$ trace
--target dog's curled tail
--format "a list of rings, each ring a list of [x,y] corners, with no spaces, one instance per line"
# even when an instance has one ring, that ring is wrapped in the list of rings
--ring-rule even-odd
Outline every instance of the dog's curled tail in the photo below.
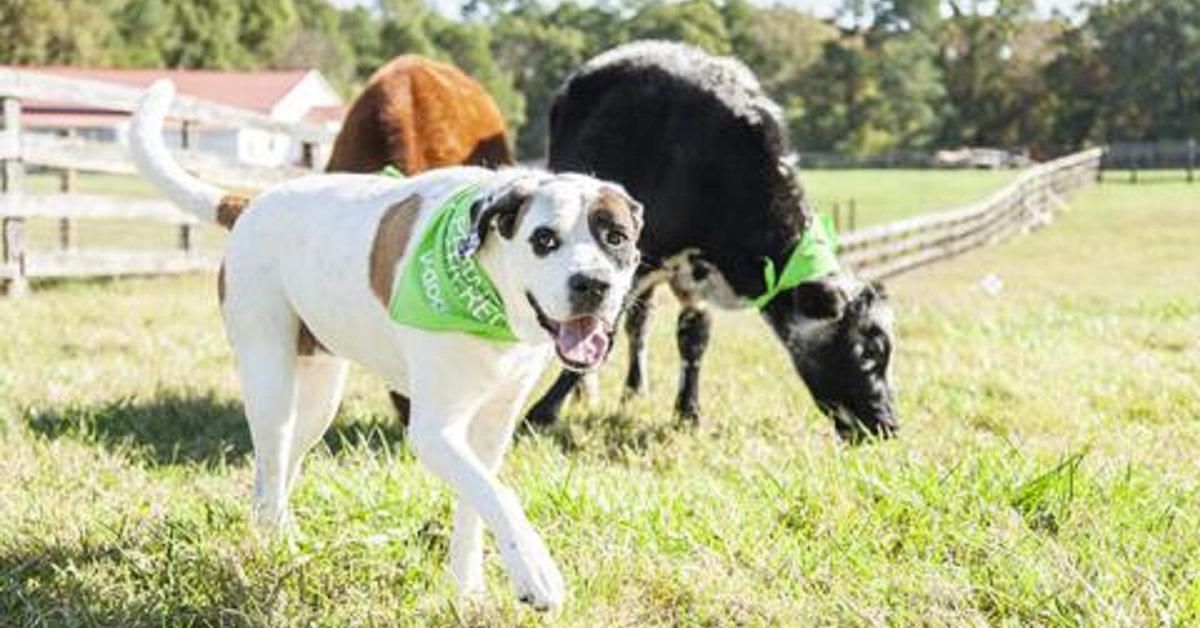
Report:
[[[152,84],[143,96],[133,117],[130,133],[129,145],[133,160],[139,172],[173,202],[189,213],[204,221],[216,222],[230,229],[249,201],[247,198],[228,194],[219,188],[198,179],[184,170],[171,155],[163,141],[163,124],[174,96],[175,89],[172,81],[163,79]]]

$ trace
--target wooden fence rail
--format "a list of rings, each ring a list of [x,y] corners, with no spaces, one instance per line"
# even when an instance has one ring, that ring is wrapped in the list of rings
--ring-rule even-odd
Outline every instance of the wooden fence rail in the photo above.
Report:
[[[89,80],[59,77],[21,70],[0,69],[0,100],[3,124],[0,134],[0,278],[10,295],[24,293],[31,279],[50,278],[172,274],[214,269],[220,256],[198,250],[196,233],[201,225],[166,201],[115,195],[81,194],[76,192],[77,172],[129,175],[137,172],[122,144],[80,138],[69,132],[58,136],[27,133],[22,124],[22,100],[76,103],[113,112],[132,112],[144,92],[140,89]],[[177,96],[168,115],[181,121],[184,150],[174,152],[181,165],[201,178],[227,188],[251,192],[306,173],[320,166],[321,147],[332,141],[332,132],[323,126],[301,123],[284,123],[257,112],[221,105],[185,96]],[[262,167],[195,150],[194,130],[201,125],[226,128],[253,129],[282,136],[300,144],[301,166]],[[76,246],[76,221],[82,219],[141,221],[177,230],[174,249],[132,252],[118,249],[81,249]],[[25,195],[24,176],[29,167],[61,171],[60,195]],[[59,226],[58,248],[48,251],[30,249],[27,231],[28,220],[58,220]]]
[[[1065,198],[1084,185],[1095,181],[1103,151],[1097,147],[1028,168],[1011,183],[980,201],[961,208],[919,216],[845,234],[841,239],[839,252],[842,259],[862,276],[873,279],[885,278],[1001,240],[1018,231],[1030,230],[1046,224],[1052,219],[1054,211],[1062,206]]]
[[[115,111],[132,111],[142,90],[12,70],[0,70],[0,99],[4,121],[0,136],[0,277],[12,295],[24,292],[30,279],[44,278],[166,274],[215,269],[219,256],[196,247],[198,222],[163,200],[77,193],[73,189],[75,171],[128,175],[136,172],[122,145],[71,137],[32,136],[21,132],[21,98],[78,102]],[[1048,223],[1067,195],[1095,180],[1103,151],[1092,149],[1028,168],[1011,183],[980,201],[957,209],[920,216],[843,234],[840,253],[846,264],[868,279],[889,277],[1005,238],[1012,234]],[[174,249],[139,252],[77,248],[74,221],[81,219],[146,221],[177,230]],[[185,149],[175,154],[183,166],[202,178],[222,186],[251,192],[276,182],[301,175],[316,166],[271,168],[256,167]],[[263,115],[181,97],[172,110],[172,115],[186,121],[256,128],[286,134],[297,141],[316,142],[330,139],[326,130],[302,125],[284,125]],[[63,171],[61,194],[23,195],[22,179],[26,165]],[[34,251],[27,248],[26,221],[47,219],[60,221],[58,247],[49,251]],[[310,158],[319,153],[315,148],[304,151]]]

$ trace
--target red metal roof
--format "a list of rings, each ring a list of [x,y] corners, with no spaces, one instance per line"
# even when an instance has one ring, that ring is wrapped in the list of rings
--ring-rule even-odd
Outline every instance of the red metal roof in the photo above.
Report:
[[[312,107],[304,117],[305,122],[318,123],[322,123],[339,122],[344,119],[348,109],[347,105],[335,105],[333,106],[320,106]]]
[[[146,87],[156,80],[164,78],[172,79],[180,93],[236,107],[254,110],[266,114],[308,74],[308,70],[270,71],[221,71],[199,70],[133,69],[104,69],[71,67],[7,66],[12,69],[43,73],[68,78],[88,79],[114,83],[134,87]]]

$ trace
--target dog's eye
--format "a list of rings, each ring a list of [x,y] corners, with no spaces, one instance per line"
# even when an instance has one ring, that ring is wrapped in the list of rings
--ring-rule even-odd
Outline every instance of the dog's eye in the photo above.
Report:
[[[619,248],[623,246],[628,242],[629,238],[624,232],[616,229],[609,229],[604,235],[604,240],[607,245],[614,248]]]
[[[542,227],[535,230],[530,239],[534,253],[539,256],[545,256],[557,249],[561,246],[561,241],[556,233],[548,228]]]

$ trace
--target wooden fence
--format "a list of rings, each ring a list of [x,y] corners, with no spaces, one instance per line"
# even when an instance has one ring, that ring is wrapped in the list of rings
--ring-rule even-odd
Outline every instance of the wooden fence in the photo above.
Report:
[[[3,123],[0,139],[0,276],[10,294],[23,294],[30,279],[184,273],[215,268],[217,256],[197,248],[198,221],[164,200],[105,194],[81,194],[76,190],[77,172],[130,175],[137,173],[123,145],[67,135],[53,136],[23,132],[22,101],[73,103],[115,112],[132,112],[144,91],[90,80],[64,78],[20,70],[0,69],[0,101]],[[252,191],[304,174],[321,165],[321,147],[332,140],[332,134],[322,126],[284,123],[259,113],[178,95],[169,115],[180,121],[182,150],[175,155],[183,166],[204,179],[227,188]],[[195,151],[200,126],[223,128],[253,129],[284,136],[301,145],[301,166],[268,168]],[[176,231],[175,248],[137,252],[120,249],[82,249],[76,245],[76,223],[81,219],[148,221]],[[54,250],[32,250],[28,245],[27,222],[46,219],[57,220],[59,236]],[[28,169],[52,170],[61,173],[59,193],[44,195],[24,194],[24,175]]]
[[[213,269],[218,262],[215,252],[203,252],[197,246],[198,222],[162,199],[81,193],[72,189],[76,171],[123,175],[136,173],[123,146],[71,137],[40,137],[21,133],[21,99],[76,102],[117,111],[132,111],[142,90],[0,69],[0,101],[3,105],[3,129],[0,133],[0,246],[0,281],[6,281],[10,295],[24,292],[30,279],[47,278],[169,274]],[[1011,183],[983,200],[957,209],[907,219],[842,235],[840,254],[848,265],[867,278],[885,278],[1000,240],[1016,232],[1046,224],[1067,195],[1095,179],[1103,151],[1092,149],[1028,168]],[[172,117],[182,120],[184,150],[176,153],[182,165],[202,178],[229,188],[251,191],[306,172],[318,165],[318,145],[331,139],[325,129],[302,125],[285,125],[260,114],[179,97],[172,110]],[[199,124],[255,128],[285,135],[304,144],[305,167],[262,168],[238,163],[186,149],[196,144],[188,135]],[[86,250],[76,246],[75,222],[82,219],[150,221],[178,231],[173,249],[139,252],[108,249]],[[27,165],[48,168],[61,172],[60,194],[22,195],[22,174]],[[58,221],[57,246],[48,251],[35,251],[26,246],[26,222],[33,219]]]
[[[1200,167],[1200,143],[1194,138],[1185,140],[1166,140],[1151,142],[1114,142],[1107,145],[1100,167],[1100,178],[1104,180],[1106,171],[1127,171],[1130,182],[1136,183],[1139,179],[1139,172],[1147,170],[1182,170],[1188,183],[1196,181],[1195,171]]]
[[[892,276],[1001,240],[1017,232],[1033,229],[1048,223],[1056,210],[1063,206],[1065,198],[1084,185],[1095,181],[1103,151],[1097,147],[1031,167],[1021,172],[1013,182],[982,200],[964,207],[915,217],[843,234],[839,254],[846,263],[864,277],[876,279]]]

